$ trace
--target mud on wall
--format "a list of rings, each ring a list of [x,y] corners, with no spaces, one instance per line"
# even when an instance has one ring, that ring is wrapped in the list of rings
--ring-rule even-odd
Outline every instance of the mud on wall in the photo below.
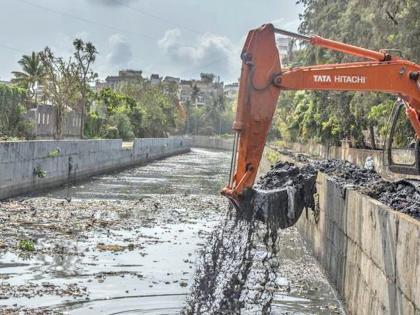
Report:
[[[0,142],[0,199],[6,198],[24,193],[83,179],[90,176],[127,167],[176,154],[188,152],[191,146],[191,139],[176,137],[171,138],[157,138],[135,139],[132,148],[122,148],[122,140],[67,140],[7,142]]]
[[[384,164],[384,154],[382,150],[375,150],[351,148],[348,141],[342,141],[341,147],[335,146],[330,146],[314,143],[303,144],[297,143],[289,143],[285,144],[284,148],[287,148],[294,152],[307,154],[325,159],[337,159],[346,160],[357,165],[362,166],[364,165],[367,158],[371,156],[376,171],[382,176],[388,179],[395,179],[395,180],[408,177],[405,175],[401,175],[390,172]],[[393,151],[399,157],[399,161],[408,164],[412,159],[410,151],[401,149]],[[409,176],[414,178],[417,176]]]
[[[326,272],[330,280],[341,296],[349,314],[391,314],[420,315],[420,222],[408,216],[397,212],[369,197],[350,189],[343,196],[333,180],[320,172],[317,179],[317,189],[319,196],[319,211],[316,216],[310,209],[307,214],[303,213],[297,224],[297,228]]]

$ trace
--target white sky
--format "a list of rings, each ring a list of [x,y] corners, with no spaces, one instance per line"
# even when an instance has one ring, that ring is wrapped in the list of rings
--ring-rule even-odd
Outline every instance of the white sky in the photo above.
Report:
[[[302,7],[295,4],[297,0],[122,0],[0,0],[0,80],[7,80],[11,78],[11,71],[20,69],[17,62],[23,54],[41,50],[46,46],[50,46],[58,55],[69,56],[72,51],[72,40],[77,37],[94,42],[100,54],[94,68],[103,80],[107,76],[125,68],[140,69],[147,75],[151,73],[176,76],[184,78],[197,78],[200,72],[212,72],[221,76],[221,80],[229,82],[238,79],[240,64],[239,54],[247,31],[268,22],[272,22],[278,27],[295,31],[299,23],[298,14],[302,12]]]

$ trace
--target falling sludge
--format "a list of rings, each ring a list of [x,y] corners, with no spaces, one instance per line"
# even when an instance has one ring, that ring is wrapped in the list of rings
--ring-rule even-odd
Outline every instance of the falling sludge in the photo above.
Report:
[[[311,166],[299,168],[290,163],[278,163],[264,176],[257,183],[254,190],[247,192],[242,214],[230,208],[221,223],[215,228],[201,254],[200,260],[192,290],[183,314],[269,314],[277,286],[276,271],[278,267],[277,250],[278,229],[294,225],[304,209],[313,207],[314,201],[316,170]]]

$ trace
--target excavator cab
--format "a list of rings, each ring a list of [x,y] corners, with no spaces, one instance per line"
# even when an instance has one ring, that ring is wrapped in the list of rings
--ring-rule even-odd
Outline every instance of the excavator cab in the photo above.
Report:
[[[411,175],[420,175],[420,142],[417,137],[415,132],[409,123],[406,117],[406,110],[407,104],[403,99],[398,99],[394,105],[390,119],[390,124],[388,136],[385,143],[384,150],[384,162],[391,172],[400,174]]]
[[[389,54],[387,51],[375,51],[323,38],[315,35],[311,36],[298,34],[276,28],[270,23],[249,32],[241,54],[242,64],[236,115],[233,127],[235,134],[229,184],[221,191],[240,212],[253,215],[262,214],[266,218],[274,214],[280,219],[278,226],[285,229],[296,222],[302,211],[296,207],[293,191],[289,190],[273,191],[263,191],[255,189],[254,184],[279,95],[282,90],[352,91],[381,92],[395,95],[399,98],[392,115],[390,132],[385,149],[385,159],[391,171],[404,174],[420,174],[420,123],[419,119],[420,105],[420,66],[414,63]],[[361,61],[348,63],[315,65],[286,69],[282,67],[276,43],[276,34],[295,38],[308,44],[362,58]],[[399,158],[397,145],[404,145],[408,155],[406,160]],[[410,131],[400,136],[400,132],[405,132],[405,127],[410,125],[414,133]],[[410,137],[415,140],[411,142]]]

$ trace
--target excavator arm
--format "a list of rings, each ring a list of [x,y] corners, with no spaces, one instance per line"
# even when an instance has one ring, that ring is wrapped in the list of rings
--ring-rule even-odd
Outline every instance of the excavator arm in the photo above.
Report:
[[[281,90],[317,90],[340,91],[367,91],[384,92],[396,95],[402,99],[406,107],[406,114],[420,140],[420,123],[419,119],[420,105],[420,65],[390,55],[385,52],[370,50],[314,36],[310,37],[277,29],[271,24],[267,24],[249,32],[241,55],[242,65],[236,115],[233,126],[235,136],[229,184],[222,190],[222,194],[228,197],[237,207],[241,208],[241,200],[246,190],[251,189],[254,183],[278,99]],[[328,64],[286,69],[282,69],[275,38],[276,33],[296,38],[317,46],[364,58],[371,61],[337,64]]]

